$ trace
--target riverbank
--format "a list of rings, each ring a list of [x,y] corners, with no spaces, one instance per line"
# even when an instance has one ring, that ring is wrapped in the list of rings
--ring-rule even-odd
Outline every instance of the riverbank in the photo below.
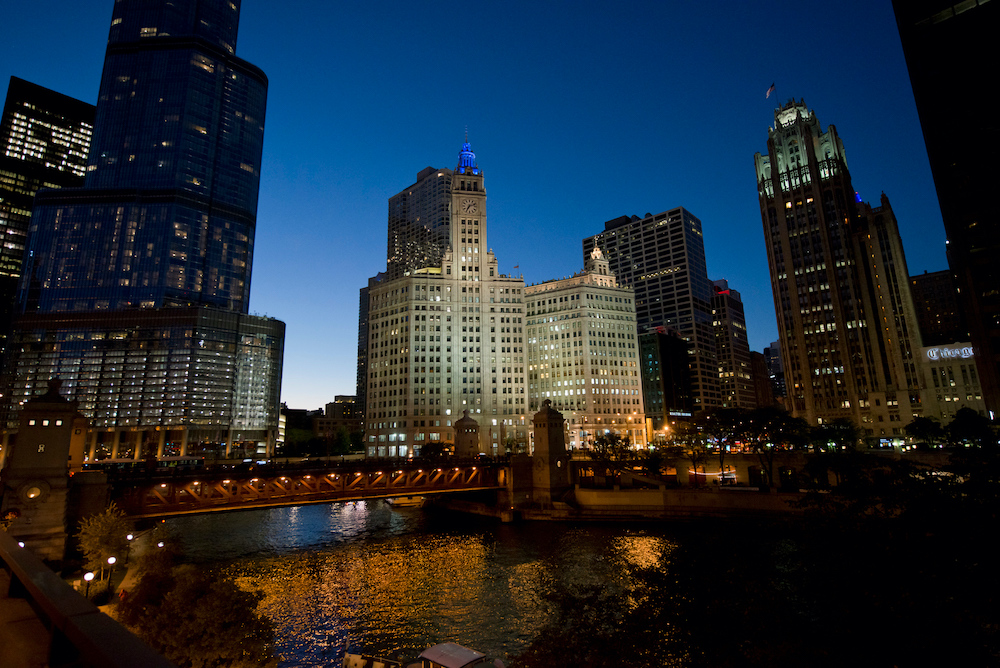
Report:
[[[526,504],[514,507],[490,501],[476,500],[450,495],[432,498],[427,502],[433,507],[482,516],[493,517],[504,522],[529,521],[629,521],[688,520],[700,518],[721,518],[726,519],[749,518],[763,519],[801,516],[803,512],[799,502],[806,496],[803,492],[762,491],[754,487],[721,486],[715,485],[702,488],[676,488],[663,486],[653,489],[590,488],[578,485],[548,507]]]

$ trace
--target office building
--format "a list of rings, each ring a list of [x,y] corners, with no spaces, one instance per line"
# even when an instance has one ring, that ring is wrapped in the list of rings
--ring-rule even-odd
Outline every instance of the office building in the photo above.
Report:
[[[947,345],[927,346],[921,349],[922,368],[926,385],[925,399],[927,413],[937,418],[946,425],[955,418],[957,412],[963,408],[968,408],[982,414],[986,411],[982,390],[977,371],[973,345],[969,342],[955,342]]]
[[[968,330],[961,306],[961,298],[953,277],[949,270],[934,272],[928,272],[910,277],[911,292],[923,344],[927,346],[940,346],[968,340]]]
[[[922,413],[918,359],[920,342],[901,239],[889,201],[883,193],[879,207],[871,207],[854,194],[843,143],[832,125],[824,132],[815,114],[801,101],[791,101],[775,111],[775,124],[769,131],[767,155],[756,154],[755,159],[761,209],[790,410],[815,425],[839,418],[851,419],[873,439],[902,437],[902,427]]]
[[[63,395],[80,402],[81,411],[91,418],[90,453],[139,458],[155,449],[157,454],[267,452],[277,429],[284,325],[276,320],[248,315],[249,294],[268,79],[260,69],[234,56],[240,4],[226,0],[178,0],[171,2],[120,0],[114,5],[84,186],[39,193],[35,199],[14,337],[19,351],[4,377],[14,407],[42,389],[55,374],[64,380]]]
[[[495,454],[527,441],[526,356],[524,338],[524,280],[500,273],[497,260],[487,245],[486,193],[483,174],[468,141],[460,152],[456,170],[427,168],[419,173],[417,184],[390,199],[390,235],[408,227],[393,215],[394,203],[407,200],[415,189],[423,193],[419,211],[447,212],[445,219],[436,219],[431,237],[411,236],[439,244],[445,230],[448,242],[438,259],[437,253],[410,252],[415,248],[430,248],[422,243],[402,246],[411,250],[397,255],[397,247],[390,242],[385,280],[368,282],[368,375],[365,440],[368,456],[406,456],[431,442],[455,443],[455,422],[466,414],[479,425],[480,452]]]
[[[774,340],[763,352],[767,367],[768,376],[770,380],[772,389],[772,393],[777,403],[784,405],[787,394],[786,390],[784,370],[782,359],[780,343]]]
[[[653,433],[657,442],[662,442],[670,425],[680,421],[690,420],[693,415],[694,405],[691,384],[691,372],[687,342],[675,332],[671,332],[661,327],[639,334],[641,367],[640,371],[643,393],[643,400],[649,433]]]
[[[600,246],[619,283],[634,288],[637,323],[640,334],[661,327],[677,332],[688,343],[691,390],[695,412],[721,406],[715,333],[712,311],[713,286],[707,275],[701,221],[681,207],[654,215],[648,213],[644,218],[623,216],[605,223],[605,231],[583,240],[584,259]]]
[[[983,1],[924,0],[920,2],[893,0],[895,14],[946,232],[949,267],[955,279],[971,339],[986,406],[991,415],[1000,410],[1000,289],[1000,204],[995,196],[996,169],[994,157],[1000,149],[1000,136],[994,115],[987,110],[991,103],[983,98],[996,57],[995,39],[1000,27],[1000,3]],[[956,123],[955,100],[972,101],[976,112],[961,114],[961,121]]]
[[[528,286],[525,290],[524,302],[527,313],[528,389],[530,415],[540,410],[545,399],[565,417],[567,433],[566,445],[571,448],[592,447],[595,438],[611,432],[628,439],[633,446],[642,446],[646,443],[634,294],[631,289],[619,285],[600,249],[595,248],[585,263],[584,270],[571,277]]]
[[[750,351],[751,375],[755,399],[756,407],[767,407],[776,405],[772,381],[771,381],[767,358],[764,354],[754,351]]]
[[[3,242],[0,246],[0,357],[4,351],[12,323],[18,283],[21,273],[33,201],[36,193],[43,188],[77,187],[83,185],[94,120],[94,106],[15,77],[11,77],[0,123],[0,238]]]
[[[743,304],[739,292],[730,288],[725,279],[713,281],[714,292],[712,303],[717,349],[721,406],[731,408],[753,408],[757,406],[754,390],[749,346]]]

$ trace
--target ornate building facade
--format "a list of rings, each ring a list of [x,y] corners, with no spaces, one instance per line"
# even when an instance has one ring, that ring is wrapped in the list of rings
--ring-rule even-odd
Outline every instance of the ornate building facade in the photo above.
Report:
[[[879,207],[871,207],[854,194],[843,143],[832,125],[823,131],[815,114],[801,101],[792,101],[775,111],[775,125],[769,131],[767,155],[755,154],[759,197],[779,331],[789,410],[815,424],[842,418],[852,419],[870,438],[889,439],[902,436],[902,427],[923,413],[919,365],[920,338],[902,243],[889,201],[883,193]]]
[[[386,279],[368,283],[367,336],[368,347],[365,440],[368,456],[407,456],[428,443],[455,443],[455,423],[466,412],[479,424],[480,451],[490,455],[527,442],[528,420],[527,412],[524,283],[521,278],[500,274],[497,261],[487,244],[486,193],[483,174],[467,141],[460,152],[456,170],[427,168],[419,173],[417,183],[390,199],[389,241]],[[406,202],[419,193],[420,206]],[[433,216],[433,223],[425,228],[426,216]]]
[[[571,448],[592,447],[595,438],[613,432],[629,440],[633,446],[645,446],[646,438],[638,337],[633,289],[619,285],[600,249],[596,247],[587,259],[583,272],[570,277],[529,286],[525,289],[529,409],[532,414],[540,410],[546,400],[565,417],[568,434],[567,446]]]

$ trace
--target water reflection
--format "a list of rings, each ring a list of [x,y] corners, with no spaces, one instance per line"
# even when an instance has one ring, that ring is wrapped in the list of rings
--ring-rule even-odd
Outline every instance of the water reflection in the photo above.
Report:
[[[480,518],[430,514],[417,509],[394,510],[381,501],[263,510],[172,519],[167,525],[184,540],[187,559],[233,574],[241,587],[265,592],[260,610],[276,623],[280,640],[278,651],[285,667],[339,664],[345,642],[372,652],[413,656],[430,644],[450,640],[502,657],[518,653],[529,643],[550,615],[545,594],[558,587],[573,589],[594,585],[624,589],[632,569],[654,565],[668,556],[674,544],[668,534],[634,526],[572,526],[550,523],[504,525]]]

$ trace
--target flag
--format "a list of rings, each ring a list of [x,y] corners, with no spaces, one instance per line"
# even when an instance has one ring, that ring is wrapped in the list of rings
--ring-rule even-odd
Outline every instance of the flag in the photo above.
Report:
[[[519,265],[516,265],[512,268],[517,269],[519,268]]]
[[[765,98],[768,99],[771,93],[775,92],[775,85],[773,82],[766,93]]]

